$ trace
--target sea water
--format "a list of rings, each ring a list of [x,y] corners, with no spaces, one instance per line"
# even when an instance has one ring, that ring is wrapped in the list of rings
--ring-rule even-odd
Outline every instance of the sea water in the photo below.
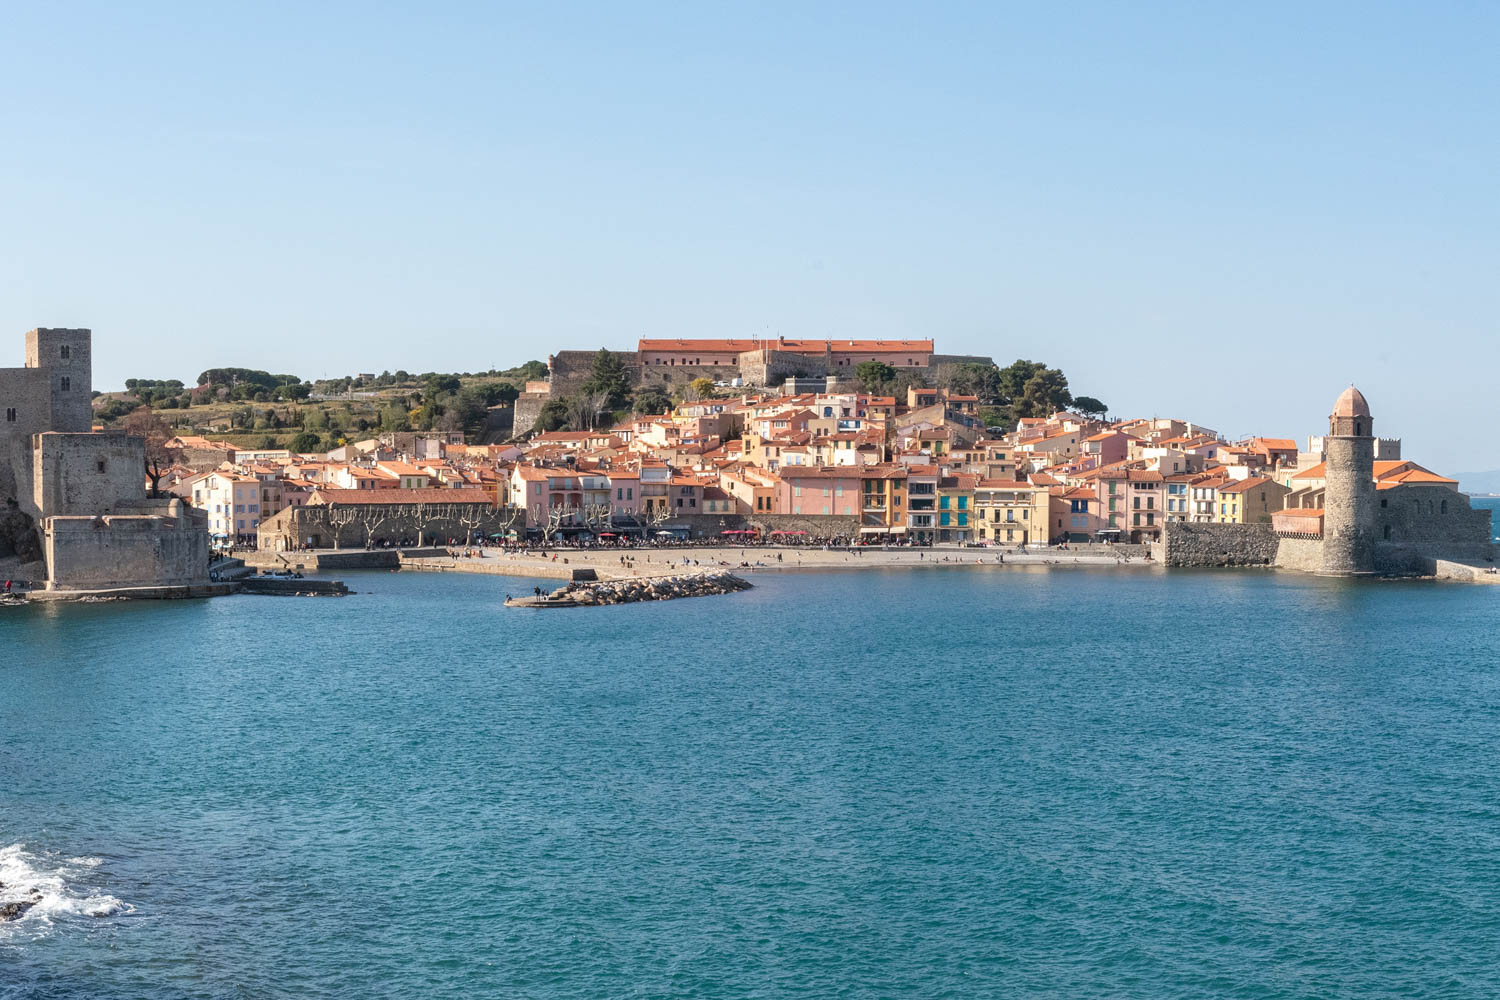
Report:
[[[1224,997],[1494,996],[1500,993],[1500,587],[1416,582],[1345,582],[1264,571],[1186,572],[948,567],[757,576],[755,590],[729,596],[569,611],[502,610],[505,592],[528,592],[534,581],[463,575],[352,574],[346,599],[243,598],[0,610],[0,899],[40,899],[22,918],[0,925],[0,997]]]

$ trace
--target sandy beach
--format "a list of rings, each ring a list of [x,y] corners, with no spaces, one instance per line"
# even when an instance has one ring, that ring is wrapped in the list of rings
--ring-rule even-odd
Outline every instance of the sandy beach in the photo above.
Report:
[[[554,550],[512,553],[487,550],[479,557],[403,559],[403,568],[420,571],[461,572],[529,577],[568,578],[576,568],[593,568],[603,580],[651,576],[708,568],[729,569],[747,573],[814,571],[858,569],[932,569],[986,566],[1156,569],[1158,563],[1136,556],[1127,557],[1102,547],[1022,552],[1011,550],[942,546],[929,549],[848,549],[695,547],[629,550]]]

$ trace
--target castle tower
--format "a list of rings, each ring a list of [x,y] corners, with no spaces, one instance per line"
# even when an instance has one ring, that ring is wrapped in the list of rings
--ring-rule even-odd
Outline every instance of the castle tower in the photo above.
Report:
[[[51,417],[48,429],[56,431],[88,433],[92,427],[91,331],[87,329],[39,328],[27,332],[25,339],[25,368],[50,370],[50,399]]]
[[[1374,440],[1370,410],[1364,396],[1351,385],[1338,397],[1330,417],[1329,434],[1325,441],[1326,478],[1321,573],[1325,575],[1350,576],[1374,573],[1374,528],[1377,504],[1373,478]]]

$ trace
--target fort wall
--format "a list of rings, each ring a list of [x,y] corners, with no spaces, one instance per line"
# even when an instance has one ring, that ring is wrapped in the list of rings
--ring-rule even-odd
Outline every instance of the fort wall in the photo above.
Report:
[[[45,553],[49,571],[48,591],[103,590],[140,587],[197,585],[207,583],[209,548],[205,514],[185,508],[175,500],[166,514],[129,514],[98,517],[78,516],[54,516],[45,521]]]

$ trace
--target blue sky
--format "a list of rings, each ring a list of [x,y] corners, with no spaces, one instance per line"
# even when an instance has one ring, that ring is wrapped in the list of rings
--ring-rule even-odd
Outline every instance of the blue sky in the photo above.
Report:
[[[1317,433],[1336,394],[1352,380],[1369,396],[1380,432],[1405,437],[1408,456],[1450,472],[1500,467],[1491,429],[1495,414],[1500,73],[1494,63],[1500,8],[1492,4],[526,4],[361,5],[10,5],[0,37],[0,314],[0,364],[19,364],[23,330],[39,325],[93,327],[98,386],[116,388],[128,377],[192,377],[206,367],[236,364],[314,377],[364,370],[475,370],[509,366],[558,348],[631,347],[639,336],[933,337],[941,350],[1046,360],[1121,415],[1185,415],[1233,435]]]

